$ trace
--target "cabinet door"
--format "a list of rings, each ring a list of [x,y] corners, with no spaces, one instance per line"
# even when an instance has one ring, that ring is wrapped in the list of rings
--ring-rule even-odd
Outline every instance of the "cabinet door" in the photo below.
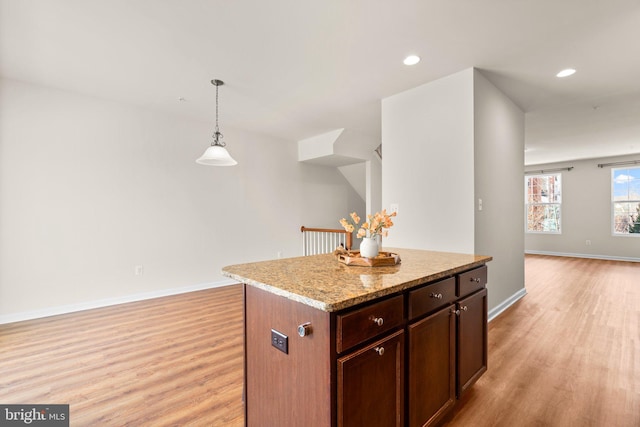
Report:
[[[338,418],[337,423],[339,427],[390,427],[394,426],[401,427],[404,421],[404,401],[403,397],[404,379],[404,331],[399,331],[366,347],[338,359],[338,381],[337,400]]]
[[[455,320],[454,305],[450,305],[408,327],[409,352],[408,359],[409,381],[408,394],[409,418],[409,427],[415,427],[427,426],[437,424],[455,403]]]
[[[457,371],[458,375],[457,382],[457,394],[459,398],[487,369],[487,290],[483,289],[458,302],[459,313],[457,335]]]

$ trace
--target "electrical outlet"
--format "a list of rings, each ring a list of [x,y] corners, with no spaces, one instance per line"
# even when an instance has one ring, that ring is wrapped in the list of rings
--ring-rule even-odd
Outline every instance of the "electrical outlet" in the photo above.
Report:
[[[272,346],[276,348],[286,354],[288,354],[288,337],[285,335],[271,328],[271,342]]]
[[[591,245],[591,240],[586,240],[586,245],[589,246]]]
[[[143,265],[136,265],[134,271],[135,275],[138,276],[142,276],[144,273],[144,269]]]

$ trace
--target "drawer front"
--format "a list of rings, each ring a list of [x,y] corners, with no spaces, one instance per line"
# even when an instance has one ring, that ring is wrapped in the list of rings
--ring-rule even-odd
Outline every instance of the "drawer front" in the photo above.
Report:
[[[400,295],[395,297],[369,305],[354,311],[337,316],[336,345],[337,352],[341,353],[369,339],[403,324],[404,318],[403,296]]]
[[[409,321],[430,312],[438,308],[449,304],[455,300],[456,296],[455,292],[456,288],[455,278],[452,277],[429,285],[413,291],[409,292]]]
[[[458,280],[456,288],[456,293],[457,297],[462,297],[470,294],[480,289],[484,288],[487,282],[487,266],[483,266],[458,275]]]

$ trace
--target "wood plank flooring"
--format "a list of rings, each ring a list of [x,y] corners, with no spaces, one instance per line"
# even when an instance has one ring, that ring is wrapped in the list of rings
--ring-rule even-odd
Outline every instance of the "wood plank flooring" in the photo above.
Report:
[[[69,403],[71,426],[243,426],[242,388],[243,364],[242,288],[237,285],[36,320],[0,326],[0,403]]]
[[[242,291],[240,286],[231,286],[49,318],[0,326],[0,403],[70,403],[72,426],[223,426],[238,427],[243,425],[242,387],[243,365],[242,334]],[[526,286],[529,294],[489,324],[489,369],[465,397],[447,427],[470,426],[640,426],[640,264],[633,263],[539,256],[526,256]]]
[[[450,426],[569,426],[640,427],[640,263],[622,262],[543,256],[526,256],[526,282],[528,294],[489,324],[489,369],[466,397]]]

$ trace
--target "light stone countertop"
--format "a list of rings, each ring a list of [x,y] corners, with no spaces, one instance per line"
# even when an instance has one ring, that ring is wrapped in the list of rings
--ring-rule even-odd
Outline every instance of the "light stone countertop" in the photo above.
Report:
[[[238,281],[328,312],[342,310],[364,302],[372,300],[480,266],[493,259],[489,256],[475,255],[408,249],[382,248],[383,251],[397,253],[401,259],[401,263],[395,266],[375,267],[348,266],[340,262],[331,254],[308,256],[227,266],[222,269],[222,274]]]

